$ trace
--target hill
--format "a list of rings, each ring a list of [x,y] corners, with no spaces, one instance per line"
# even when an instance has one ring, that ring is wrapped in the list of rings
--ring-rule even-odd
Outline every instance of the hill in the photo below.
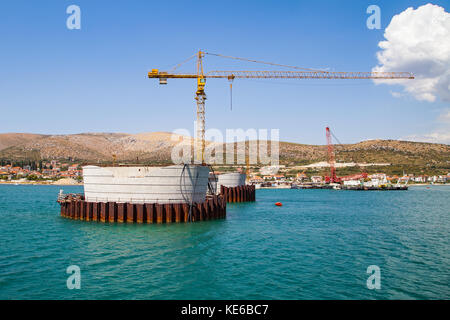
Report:
[[[35,134],[21,133],[3,133],[5,134],[0,134],[0,151],[9,147],[18,145],[44,137],[44,135]]]
[[[116,155],[118,161],[133,163],[170,163],[172,148],[182,140],[183,136],[174,136],[170,133],[164,132],[134,134],[120,133],[87,133],[64,135],[45,135],[21,133],[14,133],[0,134],[0,159],[17,161],[24,160],[38,160],[63,159],[74,162],[93,163],[106,163],[112,161],[112,154]],[[392,167],[398,168],[420,170],[448,170],[450,166],[450,145],[393,140],[370,140],[352,144],[335,145],[337,162],[379,163],[390,163]],[[280,163],[290,166],[298,166],[326,160],[326,146],[320,145],[310,145],[284,142],[280,142],[279,146],[280,154]],[[225,145],[222,150],[227,150]],[[188,141],[193,141],[190,137]]]

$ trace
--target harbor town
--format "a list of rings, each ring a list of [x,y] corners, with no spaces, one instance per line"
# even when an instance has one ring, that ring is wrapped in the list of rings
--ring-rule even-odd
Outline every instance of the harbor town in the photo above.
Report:
[[[70,185],[83,183],[82,172],[82,164],[63,162],[55,160],[49,161],[30,162],[22,163],[3,163],[0,167],[0,183],[13,184],[66,184]],[[312,170],[307,171],[305,170],[300,171],[295,168],[282,165],[275,167],[264,167],[246,171],[245,168],[238,167],[236,170],[247,174],[247,179],[246,184],[255,185],[257,189],[262,188],[291,188],[295,189],[324,188],[331,188],[327,182],[327,176],[318,174]],[[391,175],[381,172],[377,172],[368,174],[349,175],[350,179],[345,179],[341,184],[346,187],[364,186],[369,188],[374,187],[394,185],[446,184],[450,182],[450,173],[438,175],[434,175],[407,173],[400,175]],[[215,171],[216,176],[226,172],[227,171]]]

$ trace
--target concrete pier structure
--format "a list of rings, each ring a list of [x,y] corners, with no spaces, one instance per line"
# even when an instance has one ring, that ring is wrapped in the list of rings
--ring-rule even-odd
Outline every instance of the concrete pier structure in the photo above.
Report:
[[[110,167],[88,166],[83,167],[84,185],[84,194],[73,194],[65,195],[60,193],[58,200],[61,206],[61,216],[77,220],[124,223],[166,223],[189,222],[226,218],[226,199],[221,195],[207,195],[209,171],[210,167],[201,165],[175,165],[166,167]]]
[[[165,167],[110,167],[88,166],[83,167],[84,193],[86,201],[91,202],[111,202],[144,203],[164,203],[201,202],[205,201],[206,193],[208,185],[209,167],[198,165],[176,165]]]
[[[221,190],[221,186],[229,187],[236,187],[245,185],[246,181],[246,174],[243,174],[238,172],[234,172],[232,173],[227,173],[221,174],[217,176],[217,190],[219,191]]]
[[[255,201],[255,186],[250,185],[246,185],[246,175],[238,172],[229,173],[223,174],[217,176],[217,180],[216,187],[217,185],[216,193],[223,196],[227,202],[246,202]]]

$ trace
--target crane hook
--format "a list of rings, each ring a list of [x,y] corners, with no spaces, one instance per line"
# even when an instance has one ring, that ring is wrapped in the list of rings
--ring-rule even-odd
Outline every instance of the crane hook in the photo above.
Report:
[[[232,82],[230,82],[230,111],[232,111]]]
[[[235,77],[233,74],[229,76],[228,75],[228,79],[230,83],[230,111],[232,111],[232,83]]]

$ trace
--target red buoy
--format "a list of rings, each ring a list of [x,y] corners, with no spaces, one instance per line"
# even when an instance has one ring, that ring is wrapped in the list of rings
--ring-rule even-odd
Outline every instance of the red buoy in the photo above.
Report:
[[[276,202],[275,205],[278,206],[282,206],[282,203],[280,202]]]

